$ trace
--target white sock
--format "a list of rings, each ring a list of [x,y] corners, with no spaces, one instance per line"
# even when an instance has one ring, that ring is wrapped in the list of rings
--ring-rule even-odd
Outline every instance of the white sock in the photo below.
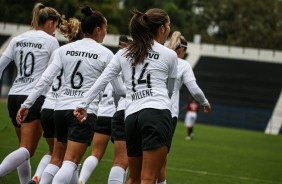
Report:
[[[47,154],[45,155],[44,155],[40,161],[40,162],[37,167],[37,169],[34,175],[34,177],[37,176],[39,181],[40,181],[41,176],[43,172],[46,167],[50,162],[52,157],[50,157],[52,156]]]
[[[159,182],[156,184],[166,184],[166,180],[162,181],[164,182]]]
[[[44,170],[41,176],[40,183],[41,184],[48,184],[52,183],[52,181],[57,172],[58,172],[60,168],[56,165],[49,163]]]
[[[7,156],[5,158],[0,165],[0,177],[2,177],[7,174],[14,170],[19,166],[25,161],[29,159],[30,155],[28,150],[26,148],[22,147],[20,147],[20,148],[14,151]]]
[[[82,164],[78,164],[76,169],[73,174],[72,179],[71,178],[70,184],[78,184],[79,183],[79,179],[78,178],[79,172],[81,165]]]
[[[122,168],[118,166],[113,166],[115,167],[112,167],[110,172],[108,180],[108,184],[123,184],[125,174],[125,170]]]
[[[99,161],[98,160],[96,157],[91,155],[91,156],[88,157],[84,162],[82,166],[81,173],[80,171],[79,181],[80,181],[84,184],[85,184],[98,164]]]
[[[61,168],[59,170],[53,179],[53,180],[52,184],[69,184],[73,174],[74,174],[75,169],[76,171],[77,166],[76,164],[70,161],[64,161]]]
[[[18,174],[20,182],[20,184],[26,184],[30,181],[31,177],[31,170],[30,159],[29,159],[25,161],[21,164],[21,165],[17,167]]]

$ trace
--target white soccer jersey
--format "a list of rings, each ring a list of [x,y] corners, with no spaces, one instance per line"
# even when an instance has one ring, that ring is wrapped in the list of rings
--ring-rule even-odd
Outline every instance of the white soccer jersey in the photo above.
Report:
[[[102,97],[99,103],[98,108],[97,116],[112,117],[116,111],[116,107],[114,101],[113,92],[113,88],[111,84],[109,83],[106,87],[103,93],[102,92]]]
[[[85,38],[84,39],[71,43],[61,47],[58,53],[54,59],[54,63],[59,67],[64,69],[64,78],[65,82],[62,87],[61,92],[56,104],[55,110],[60,110],[73,109],[77,107],[81,100],[85,92],[89,90],[96,80],[101,74],[112,58],[113,54],[110,50],[93,40],[94,39]],[[97,114],[98,104],[96,104],[96,110],[94,110]]]
[[[117,111],[125,110],[126,108],[126,98],[121,97],[119,101],[118,102]]]
[[[103,89],[104,86],[118,75],[122,71],[126,88],[126,105],[125,116],[133,113],[145,108],[166,109],[171,110],[171,101],[168,95],[167,82],[169,77],[175,79],[177,76],[177,56],[175,52],[169,49],[155,41],[152,46],[152,51],[150,51],[145,59],[143,64],[140,64],[134,67],[132,67],[128,59],[123,55],[126,49],[119,50],[101,76],[96,82],[89,92],[87,92],[85,101],[78,106],[82,108],[87,106],[88,103],[92,101],[93,96],[97,95],[99,91]],[[92,93],[92,99],[90,96]]]
[[[31,91],[40,78],[42,74],[47,67],[49,59],[53,51],[59,47],[59,44],[56,38],[50,35],[43,31],[37,30],[30,30],[13,38],[5,51],[2,56],[9,58],[15,62],[17,69],[17,75],[13,85],[10,90],[9,95],[28,95]]]
[[[47,94],[43,105],[42,104],[42,109],[54,109],[56,104],[57,99],[59,95],[60,89],[64,81],[63,74],[63,69],[61,69],[61,70],[57,76],[53,81],[52,85],[49,90]]]
[[[64,82],[61,88],[59,96],[56,103],[55,110],[70,110],[75,109],[82,99],[84,95],[90,88],[94,84],[96,80],[101,74],[113,56],[113,54],[110,50],[98,43],[92,39],[88,38],[84,38],[84,39],[73,42],[60,47],[56,53],[52,62],[42,76],[39,82],[36,86],[32,93],[24,103],[23,106],[27,108],[35,101],[36,94],[43,90],[45,86],[50,84],[60,71],[62,69],[64,70],[63,73]],[[98,107],[98,101],[95,101],[97,105],[87,112],[91,113],[94,112],[96,115]]]
[[[195,81],[196,79],[194,75],[193,71],[189,63],[186,61],[182,59],[178,58],[177,73],[177,78],[175,81],[174,92],[172,98],[171,97],[172,103],[172,117],[178,117],[179,111],[179,91],[184,82],[185,84],[191,81]]]

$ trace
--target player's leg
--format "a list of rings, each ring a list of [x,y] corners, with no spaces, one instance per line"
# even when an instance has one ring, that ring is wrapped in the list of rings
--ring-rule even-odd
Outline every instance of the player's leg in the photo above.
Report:
[[[168,150],[167,146],[162,146],[162,147],[152,150],[143,151],[142,171],[141,174],[141,183],[144,184],[153,184],[157,181],[159,174],[164,162],[165,162],[168,151]]]
[[[95,133],[93,137],[93,144],[91,154],[90,156],[86,158],[82,166],[82,168],[79,176],[79,180],[82,184],[86,183],[97,166],[99,162],[102,158],[105,152],[110,136],[108,135],[97,133]]]
[[[141,178],[142,162],[142,157],[140,156],[136,157],[128,157],[129,169],[130,170],[128,178],[126,184],[140,184],[141,182]]]
[[[126,171],[128,167],[128,160],[126,146],[125,124],[124,119],[124,115],[125,111],[123,110],[118,110],[114,115],[112,119],[112,138],[114,142],[114,160],[113,165],[109,174],[108,180],[108,184],[114,184],[118,183],[123,184],[126,180],[126,176],[127,172]]]
[[[114,162],[110,172],[108,180],[108,184],[114,184],[118,183],[122,184],[125,182],[126,178],[126,171],[128,167],[128,159],[126,149],[126,143],[125,141],[121,141],[115,140],[114,143]]]
[[[54,109],[47,109],[45,108],[41,110],[41,123],[43,131],[43,136],[45,139],[48,146],[48,152],[43,156],[38,165],[35,173],[33,177],[32,178],[33,181],[30,181],[30,184],[35,183],[39,183],[42,174],[47,165],[50,163],[52,157],[54,144],[55,129],[54,118]]]
[[[64,112],[68,125],[67,148],[62,166],[55,176],[53,180],[53,184],[69,183],[72,178],[73,174],[81,160],[87,148],[90,144],[92,140],[94,132],[94,128],[93,124],[97,119],[96,115],[92,114],[88,114],[86,121],[82,123],[79,122],[73,114],[73,110],[68,110]],[[78,184],[78,179],[77,182]]]

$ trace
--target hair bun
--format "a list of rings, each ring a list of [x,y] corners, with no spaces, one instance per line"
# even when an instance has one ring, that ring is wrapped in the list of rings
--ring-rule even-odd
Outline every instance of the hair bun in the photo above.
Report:
[[[81,13],[82,13],[87,16],[88,16],[92,15],[93,11],[89,6],[85,6],[81,9]]]

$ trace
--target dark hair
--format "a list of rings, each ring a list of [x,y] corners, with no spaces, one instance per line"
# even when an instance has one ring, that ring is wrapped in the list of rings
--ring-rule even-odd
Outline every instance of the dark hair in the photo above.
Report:
[[[125,35],[120,35],[119,40],[119,42],[127,42],[125,43],[129,42],[129,40],[127,36]]]
[[[93,11],[89,6],[85,6],[81,9],[81,13],[85,15],[82,19],[81,22],[81,28],[83,33],[86,34],[92,34],[95,27],[102,27],[102,25],[106,23],[106,19],[103,14],[97,11]]]
[[[133,14],[134,14],[130,21],[129,26],[129,31],[133,41],[134,42],[130,43],[128,49],[126,53],[126,57],[129,58],[133,66],[144,62],[144,60],[149,51],[152,50],[152,46],[154,39],[158,34],[159,26],[164,25],[168,22],[168,15],[164,10],[156,8],[152,8],[154,9],[150,9],[145,13],[143,13],[137,10],[133,10]]]
[[[133,41],[130,39],[125,35],[120,35],[119,40],[119,47],[122,48],[127,47],[129,44],[130,43]]]
[[[32,20],[31,25],[33,28],[38,28],[36,27],[44,25],[48,20],[58,21],[60,19],[60,15],[55,9],[51,7],[47,7],[45,6],[41,3],[36,3],[33,9],[33,16]]]

